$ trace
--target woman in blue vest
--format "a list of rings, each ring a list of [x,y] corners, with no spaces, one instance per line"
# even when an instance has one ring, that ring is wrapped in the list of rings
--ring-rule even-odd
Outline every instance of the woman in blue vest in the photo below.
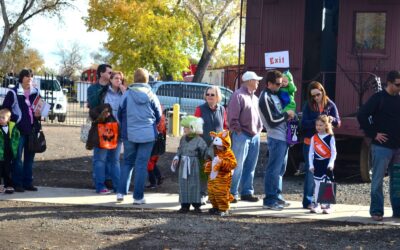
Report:
[[[195,112],[193,116],[200,117],[204,120],[203,129],[203,133],[202,137],[205,141],[208,146],[210,147],[212,140],[209,134],[212,131],[219,132],[227,128],[227,117],[225,109],[220,103],[222,99],[221,91],[218,86],[211,86],[206,89],[204,95],[205,103],[195,108]],[[201,193],[202,197],[201,200],[202,204],[205,204],[207,197],[207,181],[202,177],[201,184]]]

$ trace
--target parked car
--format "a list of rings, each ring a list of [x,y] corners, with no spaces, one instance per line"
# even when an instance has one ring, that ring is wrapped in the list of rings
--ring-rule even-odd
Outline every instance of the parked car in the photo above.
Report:
[[[58,122],[65,122],[67,114],[67,103],[68,105],[66,93],[68,93],[68,89],[62,89],[59,81],[55,78],[50,78],[38,76],[34,76],[32,82],[34,87],[39,88],[41,96],[46,102],[50,104],[51,108],[48,118],[53,121],[57,117]]]
[[[152,91],[156,94],[164,108],[165,112],[173,109],[173,105],[177,103],[180,104],[180,111],[189,114],[194,114],[195,108],[199,105],[204,104],[204,95],[206,88],[211,85],[206,83],[182,82],[171,82],[173,81],[165,82],[157,81],[151,83]],[[221,105],[227,106],[231,96],[233,92],[231,90],[221,86],[220,85],[222,97]]]

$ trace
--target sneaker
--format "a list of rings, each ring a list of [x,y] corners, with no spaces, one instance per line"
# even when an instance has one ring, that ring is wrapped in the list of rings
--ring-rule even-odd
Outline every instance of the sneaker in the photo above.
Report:
[[[96,193],[103,195],[107,195],[111,193],[108,189],[104,188],[106,189],[103,189]]]
[[[382,221],[383,220],[383,216],[379,215],[373,215],[371,216],[372,220],[377,221]]]
[[[322,209],[322,213],[325,214],[330,214],[332,211],[330,207],[326,207],[328,208]]]
[[[14,188],[15,192],[25,192],[25,189],[23,187],[19,186],[18,186]]]
[[[122,202],[124,199],[124,195],[120,193],[117,193],[117,202]]]
[[[5,192],[4,190],[5,194],[13,194],[14,192],[14,188],[12,187],[9,187],[5,188]]]
[[[272,205],[263,205],[263,208],[266,209],[274,210],[279,211],[283,210],[284,208],[283,206],[278,204],[279,203],[276,203]]]
[[[247,195],[242,195],[241,197],[241,201],[256,202],[260,201],[258,200],[260,199],[256,196],[251,194]]]
[[[218,215],[222,217],[230,215],[229,214],[229,212],[227,211],[220,211],[219,210]]]
[[[236,198],[235,198],[229,203],[238,203],[238,199]]]
[[[185,207],[181,207],[178,211],[178,213],[188,213],[189,212],[189,208]]]
[[[207,204],[208,196],[202,196],[201,199],[201,205],[206,205]]]
[[[278,202],[277,203],[282,206],[285,207],[289,207],[291,204],[288,202],[284,200],[278,200]]]
[[[134,200],[133,204],[136,205],[141,205],[146,203],[145,199],[144,198],[142,199],[138,199],[140,200],[134,199]]]
[[[34,187],[32,184],[31,186],[25,187],[23,188],[27,191],[38,191],[37,187]]]
[[[312,213],[321,213],[322,211],[320,206],[318,205],[314,206],[310,209],[311,214]]]

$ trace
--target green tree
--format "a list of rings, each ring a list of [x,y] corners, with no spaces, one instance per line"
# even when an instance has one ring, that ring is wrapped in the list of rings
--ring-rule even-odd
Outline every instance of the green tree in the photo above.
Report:
[[[158,72],[163,79],[173,78],[181,78],[181,72],[187,69],[189,63],[188,59],[192,49],[198,44],[194,38],[196,29],[192,23],[188,21],[184,11],[180,5],[169,0],[161,0],[157,1],[147,0],[136,1],[122,0],[90,0],[89,5],[89,16],[85,21],[89,30],[95,30],[106,31],[108,34],[108,39],[105,44],[105,48],[110,54],[110,63],[117,67],[125,73],[131,75],[136,68],[140,67],[144,67],[152,71]]]
[[[203,47],[201,56],[197,66],[197,70],[193,78],[193,82],[200,82],[202,79],[211,59],[216,52],[221,41],[224,36],[238,19],[240,7],[240,0],[182,0],[182,4],[192,18],[193,22],[196,22],[201,34],[202,45]]]
[[[30,0],[10,1],[0,0],[0,8],[2,16],[3,22],[3,33],[0,40],[0,53],[3,52],[10,38],[13,33],[17,32],[18,28],[32,18],[38,15],[46,15],[53,16],[59,14],[62,8],[72,6],[71,3],[75,0]]]

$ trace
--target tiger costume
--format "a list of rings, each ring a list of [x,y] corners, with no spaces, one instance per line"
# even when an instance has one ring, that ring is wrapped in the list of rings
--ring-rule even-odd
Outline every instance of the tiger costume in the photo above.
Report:
[[[211,131],[209,135],[213,138],[214,152],[215,156],[213,160],[208,160],[205,164],[204,172],[208,175],[208,185],[209,199],[213,208],[208,211],[212,214],[218,214],[222,216],[227,215],[229,209],[230,203],[233,199],[233,197],[230,192],[230,188],[232,179],[232,171],[237,165],[236,159],[232,150],[231,149],[231,140],[229,132],[224,130],[218,133]]]

